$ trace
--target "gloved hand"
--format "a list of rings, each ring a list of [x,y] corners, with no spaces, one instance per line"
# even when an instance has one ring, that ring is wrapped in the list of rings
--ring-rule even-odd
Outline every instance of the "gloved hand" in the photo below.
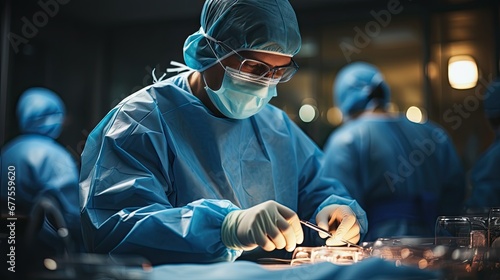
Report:
[[[333,236],[326,240],[326,246],[338,246],[345,245],[347,240],[348,241],[355,244],[360,241],[360,227],[358,222],[356,216],[349,206],[333,204],[325,207],[316,215],[316,222],[318,226],[329,231]],[[319,234],[321,238],[327,238],[326,234],[320,232]]]
[[[229,213],[224,220],[222,225],[221,232],[222,241],[228,248],[248,250],[252,250],[258,246],[262,247],[265,251],[271,251],[275,249],[282,249],[286,247],[286,250],[290,252],[294,250],[295,246],[303,242],[304,237],[298,216],[294,211],[274,201],[267,201],[245,210],[236,210]]]

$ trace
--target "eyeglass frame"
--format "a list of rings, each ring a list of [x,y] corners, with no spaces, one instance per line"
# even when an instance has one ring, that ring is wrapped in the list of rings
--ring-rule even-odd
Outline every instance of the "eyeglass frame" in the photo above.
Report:
[[[269,73],[272,72],[271,79],[279,79],[273,77],[279,69],[286,68],[295,70],[289,75],[289,77],[285,80],[281,78],[285,76],[280,76],[278,83],[284,83],[289,81],[295,74],[299,68],[298,64],[291,57],[291,63],[286,66],[280,66],[270,67],[267,63],[254,59],[246,58],[233,49],[223,42],[221,41],[210,38],[214,43],[218,44],[224,48],[228,49],[233,53],[237,55],[240,61],[240,64],[238,68],[238,73],[250,74],[256,76],[256,79],[260,79],[268,76]],[[243,71],[241,69],[245,61],[253,61],[264,65],[269,69],[265,73],[260,75]],[[217,59],[220,61],[220,59],[217,55],[215,51],[210,44],[207,37],[207,43],[212,50]],[[222,63],[218,62],[225,68],[226,67]]]

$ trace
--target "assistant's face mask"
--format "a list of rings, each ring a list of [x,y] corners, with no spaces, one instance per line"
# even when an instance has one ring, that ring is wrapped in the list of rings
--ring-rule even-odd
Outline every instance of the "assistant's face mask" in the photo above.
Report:
[[[245,119],[259,112],[277,93],[276,86],[280,80],[268,78],[261,78],[258,80],[253,79],[251,74],[240,73],[236,70],[229,67],[225,67],[225,72],[221,87],[217,90],[210,89],[205,80],[205,89],[209,97],[219,111],[229,118],[238,119]]]

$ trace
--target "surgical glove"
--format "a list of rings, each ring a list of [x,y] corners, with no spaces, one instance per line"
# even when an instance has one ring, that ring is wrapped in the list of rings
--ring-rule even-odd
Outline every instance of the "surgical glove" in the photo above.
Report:
[[[224,219],[221,230],[221,235],[223,243],[229,248],[247,250],[251,250],[259,246],[268,251],[285,248],[289,252],[293,251],[296,245],[303,242],[304,237],[298,216],[294,211],[274,201],[267,201],[245,210],[236,210],[229,213]]]
[[[326,240],[326,246],[339,246],[344,245],[348,242],[355,244],[360,240],[360,227],[358,222],[356,216],[349,206],[335,204],[324,207],[316,216],[316,222],[318,226],[329,231],[333,235]],[[326,238],[327,234],[319,232],[320,238]]]

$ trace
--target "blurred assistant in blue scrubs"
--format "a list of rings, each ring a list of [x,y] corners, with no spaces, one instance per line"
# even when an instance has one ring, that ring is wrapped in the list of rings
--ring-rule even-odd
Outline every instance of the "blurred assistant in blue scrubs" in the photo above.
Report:
[[[341,69],[334,83],[333,91],[335,104],[341,111],[345,121],[343,125],[333,132],[325,144],[324,171],[329,177],[336,178],[344,184],[353,198],[357,200],[366,211],[369,223],[369,230],[364,241],[373,241],[380,237],[403,236],[434,236],[434,224],[437,215],[450,215],[459,214],[465,198],[465,175],[459,158],[451,140],[442,128],[429,121],[420,124],[409,121],[404,115],[388,113],[387,108],[390,97],[390,90],[381,73],[375,66],[364,62],[355,62]]]
[[[472,193],[466,203],[466,207],[470,209],[474,209],[496,207],[500,207],[500,119],[500,78],[496,78],[488,87],[484,95],[483,105],[485,114],[495,134],[494,142],[490,146],[483,154],[475,164],[471,171],[470,180],[472,187]]]
[[[4,146],[1,153],[2,181],[2,202],[8,202],[3,204],[17,216],[27,217],[30,223],[43,223],[40,230],[38,241],[44,243],[49,248],[59,251],[69,248],[60,248],[65,245],[60,235],[56,232],[59,226],[67,228],[77,250],[83,248],[81,237],[78,178],[78,171],[75,161],[67,150],[56,141],[61,133],[66,112],[63,102],[56,93],[46,88],[34,87],[24,91],[18,102],[16,111],[21,135],[15,138]],[[50,197],[54,203],[51,207],[56,207],[63,219],[59,225],[45,223],[43,216],[38,217],[36,213],[32,213],[43,197]],[[37,253],[37,249],[31,248],[29,254]],[[24,237],[23,232],[18,232],[19,238]],[[45,210],[40,209],[39,213],[43,214]],[[13,206],[12,210],[9,206]]]
[[[82,219],[84,238],[89,251],[98,253],[143,255],[154,264],[165,263],[235,261],[244,251],[285,249],[290,252],[299,244],[320,245],[344,245],[346,240],[356,243],[367,228],[365,212],[338,181],[321,177],[319,171],[322,152],[282,111],[267,102],[277,94],[277,83],[288,81],[299,68],[292,58],[300,50],[301,38],[295,13],[288,0],[213,0],[205,2],[201,15],[201,27],[186,39],[184,47],[185,72],[147,87],[129,96],[108,113],[89,136],[83,152],[80,185],[83,206]],[[308,220],[330,231],[334,235],[327,239],[301,227],[299,219]]]

